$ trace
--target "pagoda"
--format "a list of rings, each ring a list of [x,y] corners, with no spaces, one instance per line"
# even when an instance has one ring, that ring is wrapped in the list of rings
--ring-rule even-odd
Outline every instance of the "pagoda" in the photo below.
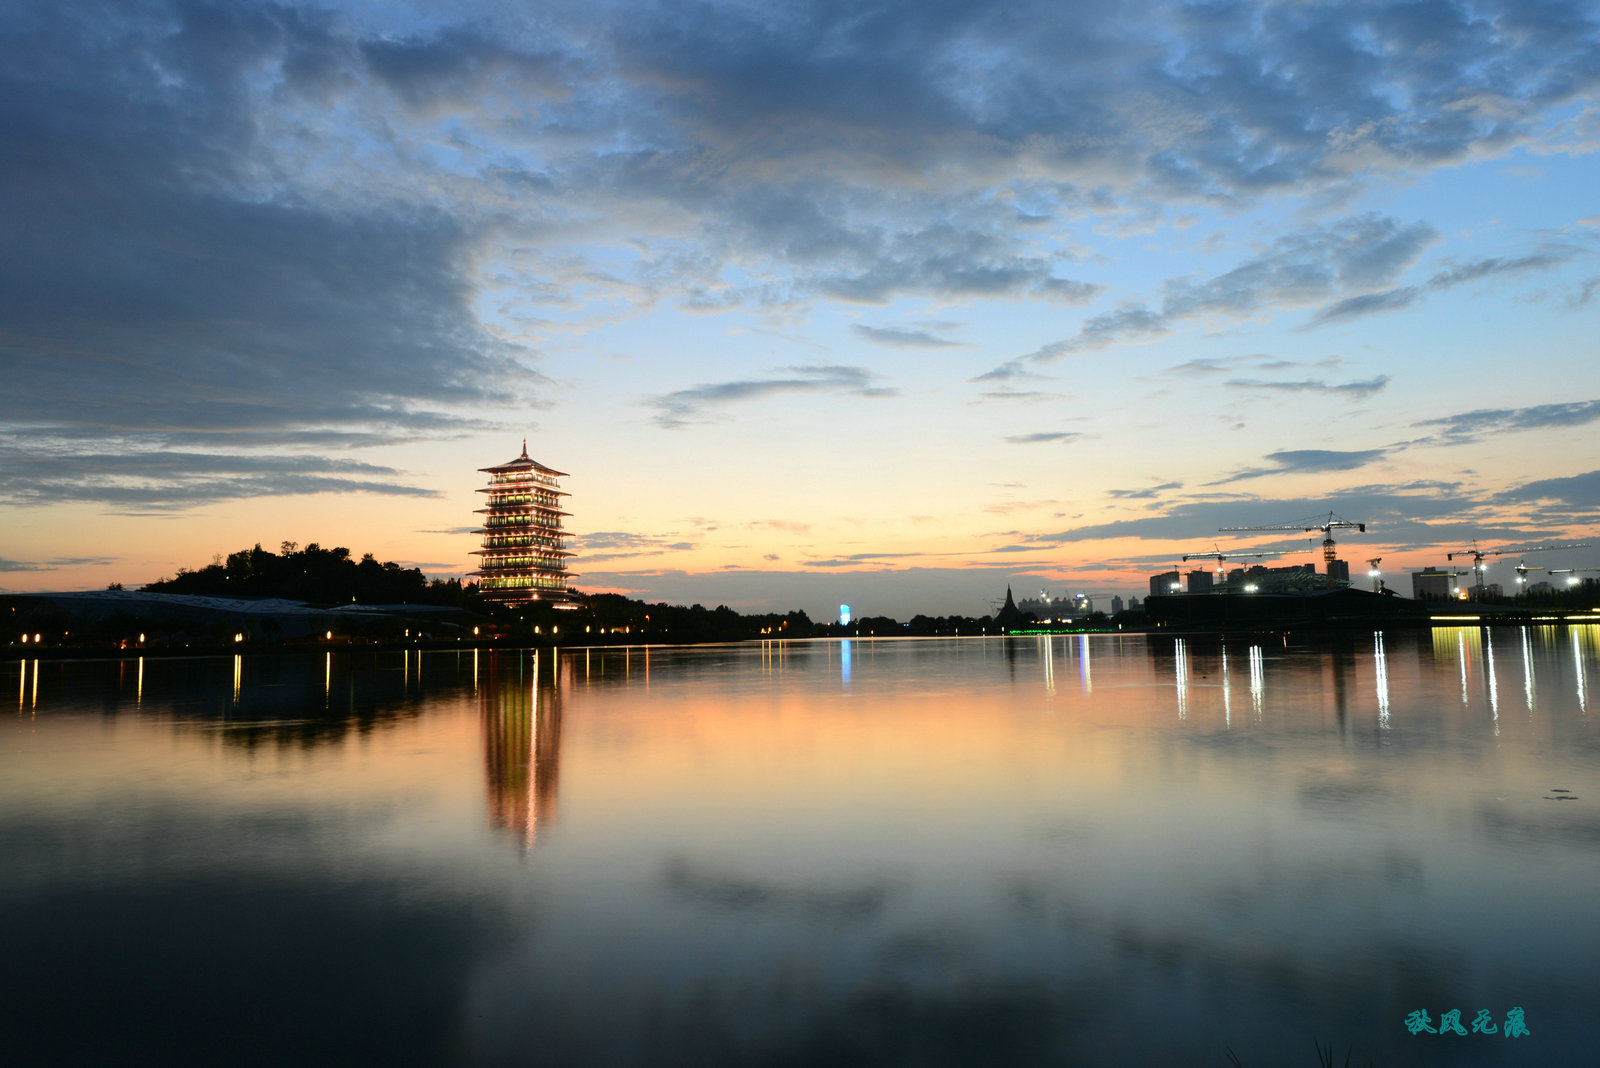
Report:
[[[483,536],[482,548],[472,553],[481,558],[480,569],[472,573],[484,598],[507,603],[549,602],[556,608],[577,608],[567,587],[566,558],[572,554],[563,547],[561,517],[570,514],[559,510],[560,497],[568,495],[559,489],[558,479],[566,476],[529,458],[524,438],[521,455],[507,463],[479,470],[489,475],[489,484],[477,491],[488,495],[486,508],[475,510],[484,517],[482,528],[473,532]]]

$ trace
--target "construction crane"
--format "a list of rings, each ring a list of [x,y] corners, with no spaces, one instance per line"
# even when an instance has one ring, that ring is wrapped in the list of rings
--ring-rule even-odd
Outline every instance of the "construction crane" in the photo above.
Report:
[[[1452,597],[1459,595],[1459,599],[1466,599],[1466,594],[1454,580],[1469,574],[1471,572],[1460,570],[1452,570],[1445,573],[1449,574],[1452,580]]]
[[[1335,542],[1331,532],[1336,529],[1353,529],[1365,533],[1365,523],[1344,520],[1330,511],[1325,520],[1318,522],[1315,517],[1299,523],[1228,528],[1218,528],[1218,532],[1260,532],[1275,531],[1311,533],[1320,531],[1325,536],[1322,544],[1324,561],[1329,583],[1333,583],[1332,570],[1336,559]]]
[[[1600,568],[1566,568],[1564,569],[1549,569],[1549,574],[1553,576],[1559,574],[1566,574],[1570,576],[1567,581],[1569,585],[1577,585],[1582,581],[1579,576],[1586,573],[1600,573]]]
[[[1517,585],[1521,587],[1525,585],[1527,580],[1527,573],[1531,570],[1545,570],[1545,568],[1539,565],[1526,565],[1525,561],[1519,561],[1515,568]]]
[[[1181,556],[1181,562],[1187,562],[1194,558],[1209,558],[1217,560],[1217,569],[1219,573],[1223,571],[1225,561],[1229,559],[1240,559],[1279,556],[1307,550],[1262,551],[1240,550],[1222,550],[1215,548],[1212,550],[1187,553]]]
[[[1524,548],[1505,547],[1493,550],[1480,550],[1475,539],[1470,549],[1459,549],[1445,555],[1448,562],[1456,556],[1473,556],[1473,569],[1476,573],[1475,586],[1480,595],[1483,589],[1486,567],[1484,563],[1485,558],[1507,555],[1516,555],[1523,556],[1535,552],[1559,549],[1573,549],[1590,547],[1589,543],[1561,545],[1541,545]],[[1519,582],[1523,574],[1519,569]]]

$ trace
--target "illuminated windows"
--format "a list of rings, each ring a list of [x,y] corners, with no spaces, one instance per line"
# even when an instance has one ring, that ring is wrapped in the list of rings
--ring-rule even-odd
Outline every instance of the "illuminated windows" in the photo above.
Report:
[[[570,604],[566,560],[571,554],[564,548],[560,517],[570,514],[560,510],[560,498],[568,495],[559,489],[558,479],[565,474],[539,464],[528,456],[525,441],[521,455],[508,463],[480,470],[490,475],[489,484],[478,491],[487,495],[486,507],[476,511],[485,517],[477,533],[483,536],[482,547],[472,554],[480,557],[480,568],[474,573],[483,596],[507,602],[551,601],[562,607]]]

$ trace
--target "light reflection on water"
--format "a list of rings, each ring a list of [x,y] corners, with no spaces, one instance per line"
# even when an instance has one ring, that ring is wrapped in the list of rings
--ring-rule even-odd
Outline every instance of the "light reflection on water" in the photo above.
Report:
[[[1222,1063],[1228,1045],[1248,1064],[1301,1063],[1313,1035],[1385,1064],[1494,1062],[1506,1040],[1412,1038],[1401,1024],[1411,1010],[1527,1008],[1531,1062],[1587,1059],[1600,956],[1590,901],[1600,866],[1596,741],[1585,696],[1600,626],[1330,636],[1323,644],[1126,637],[788,642],[705,647],[12,662],[20,704],[0,739],[0,953],[15,963],[0,979],[0,1024],[24,1062],[311,1063],[541,1063]],[[1499,672],[1521,673],[1524,714],[1500,715]],[[1234,671],[1248,675],[1249,716],[1234,714]]]

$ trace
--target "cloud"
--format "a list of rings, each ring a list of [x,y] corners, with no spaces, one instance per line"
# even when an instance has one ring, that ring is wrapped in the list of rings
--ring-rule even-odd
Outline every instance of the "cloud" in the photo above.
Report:
[[[1304,329],[1412,306],[1424,299],[1426,295],[1495,276],[1547,269],[1567,263],[1581,253],[1573,248],[1550,248],[1543,251],[1513,258],[1486,257],[1436,272],[1423,284],[1399,287],[1340,300],[1318,310]]]
[[[536,98],[562,92],[563,57],[555,53],[520,52],[469,28],[445,25],[431,35],[417,34],[402,38],[379,37],[360,40],[355,45],[366,71],[414,112],[430,113],[471,107],[480,99],[486,86],[495,83]]]
[[[1129,489],[1113,489],[1108,491],[1108,496],[1119,499],[1153,499],[1163,493],[1183,488],[1181,482],[1171,481],[1146,488],[1137,490]]]
[[[1026,366],[1023,359],[1015,359],[968,380],[973,383],[992,382],[1008,382],[1013,380],[1034,381],[1050,381],[1050,377],[1039,373]]]
[[[540,377],[477,320],[471,274],[485,231],[472,213],[380,193],[351,168],[300,154],[344,151],[301,124],[300,109],[327,98],[333,116],[354,114],[338,96],[361,76],[345,30],[323,13],[270,4],[89,3],[13,11],[0,35],[8,98],[31,103],[0,114],[0,226],[9,253],[0,260],[0,291],[6,294],[0,350],[8,381],[0,396],[0,431],[8,431],[0,498],[17,505],[86,500],[140,511],[184,509],[223,500],[308,493],[434,494],[389,469],[332,458],[280,455],[280,447],[341,450],[484,428],[481,410],[521,399],[534,406]],[[346,194],[309,188],[295,174],[335,173]]]
[[[1261,372],[1271,372],[1310,368],[1330,369],[1341,366],[1344,362],[1341,357],[1331,356],[1312,362],[1274,358],[1266,355],[1256,355],[1192,359],[1164,370],[1163,374],[1200,378],[1206,378],[1245,368]]]
[[[1220,374],[1239,363],[1239,358],[1198,358],[1167,368],[1164,373],[1178,375],[1199,377]]]
[[[1489,18],[1455,0],[1420,10],[1389,4],[1187,5],[942,5],[880,0],[858,6],[548,3],[531,22],[504,5],[466,3],[416,23],[380,4],[340,9],[240,0],[15,4],[0,25],[6,107],[0,114],[0,292],[5,300],[0,425],[18,432],[45,425],[62,440],[122,435],[137,450],[237,455],[301,446],[329,453],[482,429],[496,413],[553,403],[532,340],[672,304],[709,311],[746,306],[800,317],[815,302],[1026,300],[1078,306],[1105,294],[1070,234],[1082,221],[1147,226],[1172,211],[1247,210],[1269,197],[1322,206],[1358,188],[1516,151],[1574,151],[1592,135],[1563,115],[1600,89],[1594,12],[1561,4]],[[1381,308],[1434,235],[1429,225],[1371,213],[1273,237],[1220,273],[1169,278],[1158,292],[1115,302],[1026,362],[1156,339],[1194,321],[1236,321],[1290,307],[1326,306],[1313,322],[1341,322]],[[725,380],[655,398],[656,422],[679,427],[741,400],[792,394],[884,395],[848,375],[804,369],[767,378],[734,368]],[[419,492],[398,477],[337,471],[333,457],[316,470],[218,473],[210,493]],[[1425,284],[1443,287],[1539,266],[1551,250],[1447,266]],[[201,487],[126,477],[106,484],[166,507],[217,499]],[[874,344],[948,343],[938,330],[909,327]],[[1025,378],[1016,360],[980,379]]]
[[[1234,388],[1286,392],[1319,393],[1338,395],[1364,399],[1384,390],[1390,380],[1389,376],[1382,375],[1366,380],[1357,380],[1344,383],[1330,384],[1322,380],[1278,381],[1250,379],[1229,379],[1225,384]]]
[[[1550,268],[1567,262],[1580,253],[1575,249],[1554,247],[1515,258],[1488,257],[1435,273],[1424,285],[1391,286],[1440,235],[1426,222],[1403,223],[1391,217],[1368,213],[1280,238],[1263,254],[1218,275],[1202,278],[1172,278],[1163,283],[1160,307],[1137,301],[1086,319],[1075,336],[1048,344],[988,374],[993,377],[1008,377],[1008,367],[1164,337],[1186,320],[1202,317],[1238,318],[1323,301],[1339,292],[1359,291],[1318,308],[1304,329],[1407,307],[1435,292],[1488,277]],[[1172,369],[1178,373],[1202,375],[1219,371],[1224,361],[1197,358]]]
[[[1315,450],[1288,450],[1271,453],[1266,458],[1273,466],[1245,469],[1205,485],[1209,486],[1222,485],[1244,480],[1280,474],[1353,470],[1384,457],[1386,450],[1380,449],[1351,451]]]
[[[905,552],[901,553],[879,552],[864,552],[828,559],[803,561],[802,566],[813,568],[843,568],[866,562],[929,556],[934,554],[923,552]]]
[[[825,394],[839,396],[884,397],[897,395],[895,390],[871,385],[876,376],[861,367],[833,365],[780,368],[791,377],[744,380],[696,386],[650,399],[647,403],[658,410],[652,420],[659,426],[670,429],[707,421],[713,408],[785,394]]]
[[[1281,237],[1261,254],[1221,274],[1200,278],[1176,277],[1163,282],[1160,308],[1137,301],[1086,319],[1074,336],[1042,346],[1020,359],[1035,362],[1165,337],[1184,321],[1202,317],[1238,318],[1322,300],[1341,290],[1364,289],[1389,283],[1418,258],[1424,249],[1439,238],[1434,228],[1423,222],[1404,224],[1391,217],[1367,213]]]
[[[1110,312],[1094,316],[1086,320],[1075,337],[1043,346],[1026,355],[1023,359],[1033,361],[1044,361],[1068,354],[1103,349],[1114,345],[1156,338],[1171,333],[1171,318],[1140,304],[1129,304]]]
[[[1417,302],[1422,296],[1422,291],[1416,287],[1409,286],[1376,293],[1364,294],[1335,302],[1320,309],[1313,316],[1309,326],[1316,326],[1407,307]]]
[[[1600,510],[1600,469],[1572,476],[1535,480],[1505,491],[1500,495],[1503,499],[1511,501],[1554,501],[1592,511]]]
[[[354,461],[299,455],[129,451],[93,452],[57,442],[42,442],[0,434],[0,502],[21,506],[47,506],[64,502],[88,502],[126,507],[138,512],[168,511],[241,498],[333,493],[357,493],[425,497],[439,496],[438,491],[404,482],[394,468]]]
[[[1509,149],[1539,135],[1538,116],[1548,105],[1592,87],[1593,22],[1577,10],[1556,19],[1485,20],[1458,3],[1441,3],[1422,20],[1396,4],[1358,7],[1287,5],[1262,11],[1151,3],[1102,10],[1034,3],[995,13],[977,7],[882,3],[852,9],[849,18],[827,4],[768,11],[688,3],[654,15],[635,10],[617,43],[622,68],[639,72],[662,98],[656,114],[684,140],[763,160],[921,175],[943,167],[961,178],[1009,166],[1013,174],[1039,171],[1081,187],[1146,185],[1156,197],[1235,198],[1342,184],[1364,174],[1423,170]]]
[[[854,234],[855,255],[835,257],[832,267],[801,276],[800,296],[808,291],[854,303],[884,304],[903,294],[936,293],[948,298],[1011,297],[1035,297],[1071,304],[1085,303],[1103,289],[1100,285],[1054,276],[1055,264],[1049,257],[1024,255],[1007,249],[1007,237],[975,230],[959,231],[943,224],[914,232]],[[859,268],[850,269],[851,260],[860,261]]]
[[[0,558],[0,572],[10,573],[15,572],[33,572],[55,570],[55,566],[30,562],[9,560],[4,558]]]
[[[1065,443],[1081,439],[1086,435],[1076,432],[1038,432],[1007,437],[1003,440],[1009,443],[1018,444],[1053,443]]]
[[[1567,299],[1567,305],[1574,309],[1586,306],[1592,302],[1600,292],[1600,275],[1586,279]]]
[[[978,395],[982,401],[1013,401],[1034,402],[1063,399],[1063,394],[1043,391],[1031,391],[1004,389],[984,391]]]
[[[1566,402],[1511,409],[1482,409],[1421,421],[1412,425],[1439,429],[1437,438],[1411,444],[1451,443],[1457,444],[1500,433],[1558,427],[1574,427],[1600,421],[1600,399],[1586,401]]]
[[[943,338],[924,330],[916,330],[904,328],[880,328],[855,323],[852,328],[858,336],[878,344],[893,347],[914,348],[955,347],[964,343]]]
[[[669,554],[698,548],[698,543],[681,539],[678,535],[641,534],[622,531],[599,531],[583,534],[568,534],[567,545],[574,553],[576,560],[586,566],[603,561]]]
[[[1549,529],[1505,520],[1496,513],[1492,497],[1473,495],[1435,483],[1356,485],[1320,498],[1273,498],[1242,494],[1178,502],[1162,508],[1161,513],[1031,535],[1026,540],[1043,545],[1066,545],[1080,542],[1129,538],[1162,541],[1208,541],[1222,528],[1301,524],[1297,517],[1325,517],[1330,510],[1348,520],[1367,524],[1367,534],[1339,536],[1340,544],[1372,537],[1397,550],[1469,543],[1474,538],[1510,540],[1545,537]],[[1271,542],[1269,547],[1281,549],[1292,547],[1288,533]]]
[[[1445,289],[1496,275],[1546,269],[1569,262],[1576,254],[1571,250],[1551,251],[1512,258],[1492,257],[1478,259],[1437,273],[1430,277],[1427,284],[1434,289]]]

